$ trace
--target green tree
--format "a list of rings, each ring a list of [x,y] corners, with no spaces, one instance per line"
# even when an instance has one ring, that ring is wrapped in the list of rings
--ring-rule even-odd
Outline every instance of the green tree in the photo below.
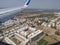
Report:
[[[3,33],[2,29],[1,31],[0,29],[0,33]]]

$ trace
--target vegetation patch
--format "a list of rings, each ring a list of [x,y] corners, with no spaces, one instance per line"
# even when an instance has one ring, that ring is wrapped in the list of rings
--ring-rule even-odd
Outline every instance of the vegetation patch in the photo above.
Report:
[[[1,31],[0,29],[0,33],[3,33],[2,29]]]
[[[48,43],[46,40],[42,39],[41,40],[40,39],[38,43],[37,41],[37,45],[47,45]]]

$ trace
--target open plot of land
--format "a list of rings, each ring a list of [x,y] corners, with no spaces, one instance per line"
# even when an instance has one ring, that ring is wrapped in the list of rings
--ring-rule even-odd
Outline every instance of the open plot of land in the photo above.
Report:
[[[56,31],[55,29],[50,28],[42,26],[38,26],[37,28],[42,30],[49,35],[54,35]]]
[[[60,41],[60,35],[54,35],[56,36],[56,40]]]
[[[45,36],[44,39],[45,40],[52,44],[53,43],[58,42],[56,40],[48,36]]]

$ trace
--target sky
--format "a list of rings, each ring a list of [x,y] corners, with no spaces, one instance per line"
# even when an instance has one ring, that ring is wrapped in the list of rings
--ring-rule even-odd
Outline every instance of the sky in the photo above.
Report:
[[[28,8],[34,8],[39,9],[37,8],[42,9],[60,9],[60,0],[31,0],[30,4]],[[23,6],[26,1],[27,0],[0,0],[0,9],[3,8],[10,8],[15,7],[19,7]]]

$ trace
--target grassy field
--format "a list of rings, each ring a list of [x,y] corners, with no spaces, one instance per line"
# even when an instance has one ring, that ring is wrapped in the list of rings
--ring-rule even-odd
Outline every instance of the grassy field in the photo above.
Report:
[[[47,45],[48,43],[46,40],[42,39],[38,42],[37,41],[37,45]]]

